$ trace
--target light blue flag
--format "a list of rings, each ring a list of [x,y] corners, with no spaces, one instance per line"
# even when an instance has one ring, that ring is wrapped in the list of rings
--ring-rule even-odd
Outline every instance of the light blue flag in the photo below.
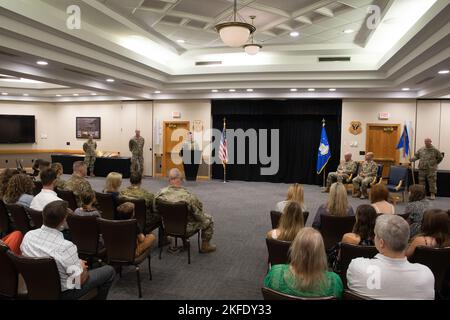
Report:
[[[323,121],[320,144],[318,151],[317,165],[316,168],[317,174],[320,174],[327,164],[331,156],[330,148],[327,135],[325,128],[325,121]]]

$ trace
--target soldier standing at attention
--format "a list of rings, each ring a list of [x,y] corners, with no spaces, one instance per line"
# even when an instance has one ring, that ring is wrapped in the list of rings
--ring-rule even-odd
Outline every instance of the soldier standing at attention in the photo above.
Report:
[[[355,172],[356,168],[356,162],[352,160],[352,154],[347,152],[344,156],[344,161],[341,161],[340,165],[338,167],[336,172],[330,172],[328,175],[327,179],[326,188],[321,192],[329,192],[331,184],[338,181],[341,182],[345,181]]]
[[[361,165],[361,169],[357,177],[353,178],[353,197],[357,198],[358,196],[362,199],[368,198],[368,195],[367,191],[369,184],[373,182],[375,177],[377,176],[378,166],[373,160],[373,156],[374,156],[373,152],[367,152],[365,156],[365,161]]]
[[[89,135],[88,141],[83,144],[83,149],[85,153],[85,160],[84,162],[87,168],[89,168],[90,176],[94,178],[94,166],[96,159],[96,155],[97,143],[93,140],[93,136]]]
[[[441,152],[436,148],[432,145],[432,141],[429,137],[424,140],[425,146],[421,148],[415,153],[414,157],[409,160],[413,162],[420,160],[418,168],[419,170],[419,184],[426,186],[426,180],[428,180],[429,187],[430,191],[430,199],[434,201],[437,190],[436,182],[437,178],[437,168],[439,163],[443,160],[443,156]]]
[[[135,130],[135,136],[130,139],[129,144],[129,150],[130,150],[132,154],[131,163],[131,173],[136,172],[140,174],[141,175],[143,175],[144,165],[143,153],[143,149],[145,142],[144,138],[140,136],[140,130]]]
[[[64,186],[64,191],[72,191],[76,198],[78,207],[82,207],[82,202],[80,197],[83,192],[89,192],[93,190],[89,182],[85,178],[87,174],[87,167],[83,161],[77,161],[73,163],[73,173],[71,177],[67,180]]]
[[[169,186],[163,189],[156,195],[155,200],[156,207],[158,199],[169,202],[177,202],[182,201],[186,203],[189,211],[187,227],[187,232],[188,234],[196,230],[201,230],[202,243],[200,251],[203,253],[209,253],[216,250],[216,245],[209,244],[214,232],[214,223],[211,216],[203,212],[203,206],[199,199],[182,186],[182,175],[179,169],[175,168],[169,171]]]

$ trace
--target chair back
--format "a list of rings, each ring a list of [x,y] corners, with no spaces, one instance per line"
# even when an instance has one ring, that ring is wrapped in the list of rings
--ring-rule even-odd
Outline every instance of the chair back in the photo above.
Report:
[[[67,223],[69,227],[72,241],[77,247],[80,254],[85,255],[94,255],[98,252],[99,242],[99,234],[100,236],[99,227],[97,221],[97,217],[93,216],[81,216],[70,214],[67,218]]]
[[[291,245],[292,242],[288,241],[284,241],[275,239],[266,238],[266,243],[268,251],[268,257],[269,255],[268,261],[271,266],[278,264],[288,264],[290,260],[289,255],[289,249]]]
[[[0,235],[4,235],[9,233],[10,227],[10,221],[7,209],[3,201],[3,200],[0,199]]]
[[[111,193],[103,193],[95,192],[98,206],[101,213],[102,218],[112,220],[114,220],[116,215],[116,207],[114,199]]]
[[[442,248],[434,248],[422,246],[416,248],[413,255],[409,260],[413,263],[419,263],[425,265],[430,268],[435,278],[435,289],[437,293],[441,292],[444,287],[445,287],[446,281],[450,275],[450,247]]]
[[[59,299],[61,290],[60,276],[54,259],[49,257],[43,258],[33,258],[16,255],[10,251],[7,251],[8,256],[15,266],[17,270],[23,277],[25,281],[28,293],[28,298],[31,300],[55,300]]]
[[[14,225],[15,229],[22,232],[24,234],[31,230],[32,228],[30,224],[30,221],[28,217],[24,207],[20,205],[14,204],[6,204],[6,207],[10,214]]]
[[[135,257],[136,244],[137,236],[137,219],[125,220],[110,220],[99,218],[98,220],[104,241],[107,254],[107,258],[110,263],[120,263],[125,264],[134,262]]]
[[[7,255],[9,248],[0,240],[0,297],[9,298],[13,298],[17,295],[18,285],[18,273],[14,265]]]
[[[345,243],[340,243],[340,250],[339,259],[337,263],[337,273],[340,275],[345,287],[347,283],[346,279],[346,275],[347,271],[349,265],[353,259],[361,257],[366,258],[373,258],[378,252],[375,246],[365,246],[349,244]]]
[[[60,198],[68,203],[68,207],[72,210],[74,211],[76,210],[78,206],[77,203],[76,198],[72,191],[68,191],[64,190],[56,189],[56,192],[59,198]]]
[[[402,184],[401,190],[404,190],[407,185],[408,172],[408,168],[403,166],[391,166],[390,169],[387,185],[396,186],[401,182],[399,181],[403,181],[403,186]]]
[[[275,290],[268,288],[264,287],[261,289],[264,300],[312,300],[310,301],[319,300],[336,300],[336,297],[332,296],[316,297],[304,297],[294,296],[275,291]]]
[[[282,214],[281,212],[272,210],[271,212],[270,210],[270,214],[272,229],[274,229],[278,228],[279,222],[280,219]],[[306,224],[306,222],[309,216],[309,212],[307,211],[303,211],[303,214],[304,224]]]
[[[41,181],[32,181],[34,182],[33,195],[35,196],[40,193],[43,187],[43,185]]]
[[[169,202],[162,200],[158,199],[156,202],[157,212],[161,215],[164,228],[166,234],[176,237],[185,237],[188,220],[188,215],[189,213],[187,205],[185,202]]]
[[[322,235],[324,241],[325,249],[328,250],[334,246],[341,241],[342,237],[345,233],[351,232],[355,223],[355,216],[336,216],[325,214],[320,216],[321,222],[320,231]]]
[[[347,289],[345,289],[343,293],[343,300],[374,300],[374,299],[367,296],[362,295],[351,290]]]
[[[38,211],[30,208],[25,208],[25,209],[32,221],[35,228],[40,228],[43,224],[43,218],[42,211]]]
[[[383,164],[377,164],[378,168],[377,169],[377,180],[382,177],[382,174],[384,166]]]
[[[134,204],[135,206],[135,218],[140,227],[143,229],[146,227],[147,207],[144,199],[137,199],[123,198],[119,198],[117,202],[118,206],[126,202],[130,202]]]

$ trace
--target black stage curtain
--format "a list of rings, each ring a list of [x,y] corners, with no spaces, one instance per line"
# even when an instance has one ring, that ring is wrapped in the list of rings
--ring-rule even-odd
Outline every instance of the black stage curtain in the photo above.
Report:
[[[227,164],[227,180],[259,181],[292,183],[297,182],[307,184],[321,184],[323,180],[323,175],[316,175],[316,165],[322,125],[322,119],[326,119],[326,129],[330,146],[331,156],[325,171],[335,170],[339,162],[341,137],[341,122],[342,100],[314,100],[212,100],[212,106],[213,128],[222,130],[224,116],[227,123],[227,129],[271,129],[279,129],[279,171],[274,175],[267,176],[259,174],[261,167],[266,167],[270,165],[254,164],[248,164],[248,137],[246,141],[246,164]],[[223,168],[221,164],[213,164],[212,169],[212,178],[217,179],[223,179]],[[267,137],[269,142],[268,153],[271,156],[270,137],[270,132]]]

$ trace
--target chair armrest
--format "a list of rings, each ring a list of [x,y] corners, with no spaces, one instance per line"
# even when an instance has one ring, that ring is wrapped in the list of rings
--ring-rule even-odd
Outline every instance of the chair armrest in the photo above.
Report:
[[[395,188],[396,191],[399,191],[403,184],[403,180],[400,180],[398,184]]]

